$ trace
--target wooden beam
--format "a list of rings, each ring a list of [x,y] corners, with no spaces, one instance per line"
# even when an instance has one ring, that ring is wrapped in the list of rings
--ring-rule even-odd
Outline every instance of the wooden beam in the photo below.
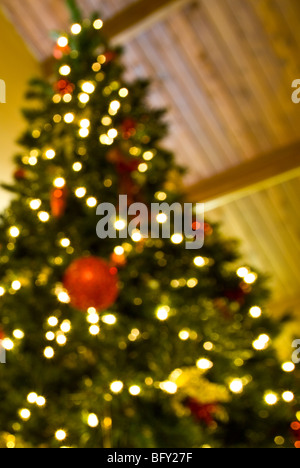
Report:
[[[173,11],[180,8],[191,0],[139,0],[122,10],[113,17],[104,23],[103,31],[106,36],[115,43],[124,43],[124,41],[128,40],[147,29],[156,22],[169,15]]]
[[[209,211],[230,202],[291,179],[300,176],[300,140],[291,144],[254,158],[211,177],[207,179],[201,180],[189,187],[185,191],[185,198],[187,202],[200,203],[205,203],[205,210]]]

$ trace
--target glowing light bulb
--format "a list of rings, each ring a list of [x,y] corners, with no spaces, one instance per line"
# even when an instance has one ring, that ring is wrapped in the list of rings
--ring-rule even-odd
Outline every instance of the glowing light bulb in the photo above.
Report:
[[[24,408],[19,411],[20,418],[21,417],[24,421],[25,419],[25,421],[29,419],[31,415],[31,413],[28,409]]]
[[[127,97],[129,93],[128,89],[126,88],[121,88],[119,91],[119,96],[123,98]]]
[[[13,349],[14,348],[14,344],[13,341],[8,338],[4,338],[2,341],[2,346],[5,350],[9,351]]]
[[[268,393],[264,396],[264,398],[265,402],[269,405],[273,405],[277,403],[278,399],[277,395],[275,393],[271,392],[270,392]]]
[[[114,252],[116,255],[120,256],[124,254],[124,248],[121,246],[117,246],[116,248],[115,246]]]
[[[32,393],[29,393],[27,397],[27,401],[32,404],[35,403],[38,396],[35,392],[30,392]]]
[[[119,101],[115,100],[111,102],[109,107],[112,112],[116,112],[120,109],[121,105]]]
[[[48,359],[50,359],[54,357],[54,349],[51,347],[46,347],[44,350],[44,356]]]
[[[100,327],[98,325],[94,324],[90,326],[89,331],[90,334],[95,336],[96,335],[100,333]]]
[[[110,388],[113,393],[120,393],[123,389],[124,385],[123,382],[119,381],[115,381],[111,383]]]
[[[236,273],[238,277],[243,278],[249,273],[249,269],[246,267],[240,267],[237,271]]]
[[[71,28],[71,32],[75,35],[81,34],[80,33],[82,29],[81,25],[77,23],[76,23],[72,25]]]
[[[54,158],[56,155],[55,151],[52,149],[48,149],[45,153],[46,158],[50,160],[54,159]]]
[[[24,338],[24,332],[21,330],[17,329],[13,331],[13,335],[16,339],[20,339]]]
[[[64,76],[68,76],[71,72],[71,69],[69,65],[64,65],[60,67],[59,71],[60,75]]]
[[[103,26],[103,21],[100,19],[96,19],[93,24],[93,26],[96,30],[100,30]]]
[[[253,318],[259,318],[261,316],[262,312],[261,308],[257,306],[253,306],[249,311],[250,316]]]
[[[114,224],[115,229],[120,231],[121,230],[125,229],[126,225],[125,221],[121,219],[117,220]]]
[[[3,296],[5,293],[5,289],[2,287],[0,287],[0,296]]]
[[[67,339],[63,333],[58,332],[56,338],[57,343],[62,346],[66,344]]]
[[[60,36],[62,37],[59,37],[57,41],[57,45],[62,48],[66,47],[68,44],[68,38],[64,36]]]
[[[89,128],[90,126],[90,120],[88,119],[82,119],[80,122],[80,126],[83,128]]]
[[[174,234],[173,234],[171,238],[171,242],[175,244],[179,244],[183,241],[183,237],[182,234],[176,233]]]
[[[194,258],[194,264],[198,267],[202,267],[206,265],[206,262],[204,258],[200,256]]]
[[[85,138],[89,136],[89,132],[90,133],[88,128],[81,128],[78,133],[80,134],[78,135],[82,138]]]
[[[231,381],[229,385],[230,390],[234,393],[241,393],[243,389],[243,383],[241,379],[236,378]]]
[[[73,171],[76,172],[80,172],[82,169],[82,164],[79,162],[75,162],[72,167]]]
[[[86,93],[80,93],[78,97],[79,101],[84,104],[86,104],[89,100],[90,98],[88,94]]]
[[[91,197],[87,199],[86,203],[88,207],[95,207],[97,204],[97,199],[93,197]]]
[[[295,370],[295,364],[292,362],[288,361],[288,362],[283,363],[281,367],[284,372],[291,372]]]
[[[11,237],[16,238],[20,235],[20,230],[16,227],[14,226],[10,228],[9,233]]]
[[[54,187],[59,188],[63,188],[65,186],[66,182],[64,178],[60,177],[58,178],[56,178],[53,182]]]
[[[80,187],[75,190],[75,194],[77,198],[83,198],[86,194],[86,188],[82,187]]]
[[[53,316],[52,316],[48,318],[48,323],[51,327],[55,327],[58,323],[58,321],[57,317]]]
[[[188,330],[181,330],[178,335],[181,340],[184,341],[188,340],[190,336],[190,334]]]
[[[63,291],[61,291],[60,293],[59,291],[58,297],[57,295],[59,301],[62,303],[66,303],[64,304],[70,303],[70,298],[67,292]]]
[[[282,393],[282,397],[284,401],[289,402],[293,401],[294,397],[294,394],[290,391],[286,391]]]
[[[119,132],[115,129],[113,128],[109,130],[107,134],[108,134],[108,137],[113,139],[117,137],[118,133]]]
[[[40,207],[42,203],[41,200],[31,200],[31,203],[30,201],[29,205],[32,210],[38,210]]]
[[[96,427],[99,425],[99,420],[96,414],[92,413],[88,415],[87,423],[89,427],[95,428]]]
[[[196,365],[199,369],[203,370],[207,370],[213,367],[213,363],[208,359],[204,358],[200,358],[196,363]]]
[[[55,334],[52,332],[47,332],[45,336],[48,341],[53,341],[55,338]]]
[[[36,398],[36,402],[37,406],[42,407],[43,405],[44,407],[46,403],[46,399],[42,396],[39,396]]]
[[[68,113],[64,115],[64,121],[67,123],[72,123],[74,121],[75,117],[73,113]]]
[[[129,388],[128,392],[129,390],[129,392],[132,396],[136,396],[140,394],[141,390],[141,388],[137,385],[133,385]]]
[[[102,317],[102,322],[109,325],[113,325],[115,324],[117,320],[115,316],[112,314],[107,314]]]
[[[153,159],[154,155],[155,154],[151,151],[147,151],[143,154],[143,158],[145,161],[149,161]]]
[[[55,432],[55,437],[58,441],[62,441],[66,439],[67,435],[66,432],[62,429],[60,429]]]
[[[164,321],[168,319],[169,315],[170,307],[168,306],[160,306],[156,311],[156,316],[160,321]]]
[[[161,213],[159,214],[158,214],[156,218],[157,222],[162,224],[166,222],[168,218],[166,214],[165,213]]]
[[[161,382],[159,385],[161,389],[167,393],[171,394],[175,394],[176,393],[178,388],[176,384],[174,382],[170,381],[164,381],[166,382]]]
[[[141,163],[138,167],[138,171],[141,173],[143,173],[147,171],[148,169],[148,165],[145,163]]]
[[[131,235],[132,240],[135,242],[140,242],[142,239],[143,238],[139,230],[134,230]]]
[[[257,274],[253,273],[248,273],[243,279],[245,283],[249,284],[253,284],[257,279]]]
[[[21,282],[17,280],[13,281],[11,286],[14,291],[17,291],[21,289]]]
[[[83,83],[81,87],[84,92],[84,93],[91,94],[95,91],[95,85],[91,82],[86,82],[84,83]]]

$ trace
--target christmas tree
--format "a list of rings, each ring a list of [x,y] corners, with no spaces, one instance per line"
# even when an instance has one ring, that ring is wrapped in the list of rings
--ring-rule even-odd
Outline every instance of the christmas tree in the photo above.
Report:
[[[161,143],[167,132],[163,111],[151,108],[147,101],[149,83],[144,81],[125,82],[122,49],[110,46],[101,32],[103,23],[96,14],[90,20],[82,19],[75,3],[69,2],[73,16],[70,32],[57,34],[54,52],[56,73],[48,80],[33,79],[26,97],[34,104],[24,111],[29,126],[20,140],[23,151],[15,157],[14,184],[6,187],[16,195],[1,219],[0,250],[0,338],[6,353],[6,364],[0,364],[0,447],[54,448],[64,446],[79,448],[143,447],[291,447],[296,445],[300,424],[297,419],[297,369],[291,359],[282,360],[274,344],[281,326],[270,319],[267,309],[269,294],[265,278],[252,268],[241,263],[237,242],[222,238],[218,226],[193,220],[192,230],[204,232],[204,246],[197,250],[186,248],[184,235],[174,231],[167,239],[147,237],[137,228],[128,236],[122,235],[130,219],[114,218],[115,236],[100,239],[95,230],[98,222],[97,207],[102,201],[118,207],[120,195],[126,195],[128,205],[138,202],[148,206],[152,203],[184,203],[177,182],[182,170]],[[148,223],[169,224],[174,228],[174,221],[163,210]]]

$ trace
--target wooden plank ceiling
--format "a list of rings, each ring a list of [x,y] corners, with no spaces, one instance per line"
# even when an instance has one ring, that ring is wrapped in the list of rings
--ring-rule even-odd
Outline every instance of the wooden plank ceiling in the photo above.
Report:
[[[226,171],[227,177],[239,177],[231,168],[265,154],[271,155],[280,149],[283,159],[286,153],[283,148],[299,141],[300,107],[291,101],[291,82],[300,76],[300,0],[198,0],[182,2],[180,7],[127,39],[125,57],[128,78],[151,77],[153,81],[151,104],[169,108],[170,134],[164,144],[174,151],[179,162],[189,169],[185,182],[188,186]],[[208,219],[222,221],[224,235],[240,237],[245,262],[269,273],[272,277],[273,301],[278,309],[291,305],[296,311],[300,306],[299,278],[300,242],[300,174],[295,172],[288,177],[276,181],[270,186],[257,187],[209,212]],[[68,27],[68,13],[61,0],[0,0],[3,9],[37,58],[42,62],[51,55],[53,45],[48,31]],[[135,1],[133,0],[78,0],[79,5],[88,16],[94,10],[100,11],[103,19],[109,19]],[[196,192],[201,194],[201,183]]]

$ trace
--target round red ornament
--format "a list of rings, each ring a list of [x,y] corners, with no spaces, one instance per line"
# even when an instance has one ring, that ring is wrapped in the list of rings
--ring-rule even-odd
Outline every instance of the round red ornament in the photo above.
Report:
[[[113,268],[101,258],[91,256],[81,258],[74,261],[68,268],[65,273],[63,280],[63,284],[69,295],[72,306],[80,310],[85,311],[92,306],[98,310],[104,310],[114,304],[117,298],[119,290],[118,285],[117,269]]]

